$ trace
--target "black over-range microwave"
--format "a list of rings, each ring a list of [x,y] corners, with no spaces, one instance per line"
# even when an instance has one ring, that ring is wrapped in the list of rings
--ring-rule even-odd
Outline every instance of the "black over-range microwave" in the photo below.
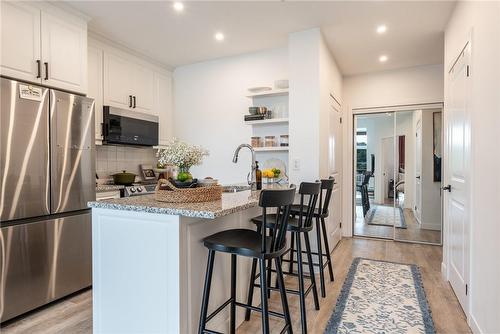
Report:
[[[103,106],[103,142],[106,144],[120,144],[146,146],[154,146],[158,145],[158,131],[159,127],[158,122],[158,117],[156,116],[138,112],[121,109],[109,106]]]

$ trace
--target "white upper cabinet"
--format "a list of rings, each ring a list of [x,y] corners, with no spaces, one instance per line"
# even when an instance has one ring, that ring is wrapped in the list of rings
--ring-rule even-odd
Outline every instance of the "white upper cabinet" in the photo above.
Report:
[[[0,7],[1,18],[0,23],[0,43],[1,47],[0,66],[1,74],[10,77],[36,83],[40,83],[41,77],[41,69],[40,32],[40,10],[20,2],[10,2],[0,1]]]
[[[104,52],[104,105],[114,106],[120,108],[133,108],[132,91],[133,82],[132,75],[133,64],[126,59],[109,52]]]
[[[42,12],[41,20],[42,34],[41,32],[42,49],[43,71],[43,79],[42,83],[49,86],[77,92],[87,93],[87,34],[86,23],[79,21],[75,21],[68,17],[63,18],[46,12]]]
[[[156,97],[155,110],[159,118],[159,145],[166,145],[172,139],[173,133],[172,125],[173,121],[172,78],[168,76],[159,73],[155,73],[155,86],[156,90],[155,93]]]
[[[102,130],[103,116],[103,50],[90,46],[89,45],[88,50],[88,97],[95,99],[95,141],[97,145],[102,144],[103,136]]]
[[[136,65],[133,72],[133,91],[134,107],[137,111],[149,113],[154,113],[154,72],[150,69],[144,66]]]
[[[126,57],[110,52],[105,52],[104,61],[104,104],[120,108],[130,109],[145,113],[154,113],[154,71],[147,67]]]
[[[80,93],[86,93],[87,87],[87,26],[85,21],[69,13],[54,9],[47,4],[44,8],[26,3],[1,1],[1,55],[0,64],[1,74],[12,78],[31,82]]]

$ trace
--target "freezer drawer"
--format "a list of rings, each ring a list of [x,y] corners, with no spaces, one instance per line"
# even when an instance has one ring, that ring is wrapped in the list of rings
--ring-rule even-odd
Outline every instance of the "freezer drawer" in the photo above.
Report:
[[[91,285],[91,215],[89,211],[83,214],[67,216],[60,218],[2,227],[0,238],[0,258],[4,260],[0,268],[0,321],[2,322],[52,301]]]
[[[50,94],[51,103],[50,122],[51,128],[51,209],[52,213],[68,212],[87,208],[87,202],[95,200],[95,152],[94,111],[94,101],[88,98],[57,91],[51,89]]]

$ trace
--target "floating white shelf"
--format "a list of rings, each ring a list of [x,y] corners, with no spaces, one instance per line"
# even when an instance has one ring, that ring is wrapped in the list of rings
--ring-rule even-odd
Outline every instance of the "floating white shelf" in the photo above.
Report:
[[[257,152],[271,152],[282,151],[284,152],[289,150],[289,147],[285,146],[277,146],[273,147],[256,147],[253,149]]]
[[[289,119],[287,118],[276,118],[272,119],[257,120],[251,121],[245,121],[245,124],[251,125],[266,124],[273,124],[284,123],[288,123]]]
[[[290,94],[288,89],[272,89],[274,90],[270,90],[257,93],[253,93],[246,96],[249,98],[261,97],[276,96],[282,96]]]

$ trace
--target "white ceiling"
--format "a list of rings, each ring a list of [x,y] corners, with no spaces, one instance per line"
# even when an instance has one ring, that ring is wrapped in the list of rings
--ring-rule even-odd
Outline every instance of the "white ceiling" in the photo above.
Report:
[[[327,43],[344,75],[348,75],[422,65],[443,63],[444,29],[455,3],[450,1],[386,2],[365,1],[310,2],[270,2],[266,1],[248,2],[184,2],[185,8],[182,13],[174,12],[171,2],[122,1],[76,1],[69,4],[90,17],[89,29],[160,62],[173,67],[221,57],[286,46],[288,33],[316,27],[321,27]],[[226,38],[222,43],[216,42],[212,36],[218,31],[224,32]],[[376,35],[375,28],[383,23],[389,28],[384,35]],[[386,54],[390,59],[382,65],[377,59],[382,54]]]

